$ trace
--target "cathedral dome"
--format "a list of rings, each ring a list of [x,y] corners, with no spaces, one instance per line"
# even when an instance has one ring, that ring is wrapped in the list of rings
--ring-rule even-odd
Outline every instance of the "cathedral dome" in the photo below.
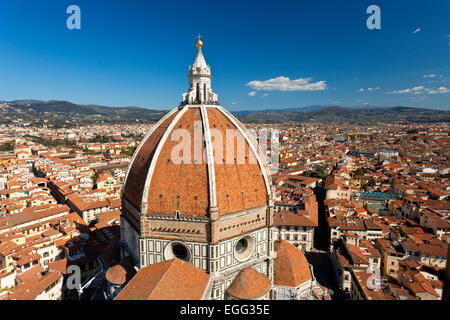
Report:
[[[199,47],[195,63],[201,61],[205,68],[200,74],[196,68],[190,68],[190,84],[189,91],[183,95],[183,103],[166,114],[142,140],[133,157],[123,184],[123,199],[141,214],[195,216],[206,217],[213,211],[219,216],[267,205],[271,194],[268,170],[263,154],[255,139],[237,119],[218,104],[217,97],[210,88],[210,72]]]
[[[258,146],[243,125],[224,109],[219,106],[202,106],[186,106],[172,110],[152,128],[151,132],[145,137],[135,152],[124,185],[123,197],[142,213],[173,215],[176,209],[181,215],[198,216],[207,216],[209,207],[217,207],[219,215],[235,212],[265,205],[270,195],[270,188],[266,165]],[[173,138],[181,135],[186,138],[186,145]],[[231,133],[237,137],[233,141],[230,137]],[[206,150],[206,157],[202,155]],[[239,148],[239,142],[243,147]]]
[[[109,268],[107,271],[105,275],[107,281],[113,284],[120,285],[124,284],[126,281],[126,275],[127,273],[125,269],[119,264]]]
[[[234,279],[226,291],[228,295],[235,299],[250,300],[255,300],[263,298],[271,289],[271,283],[268,277],[260,273],[251,267],[247,267],[241,271]]]
[[[132,158],[122,187],[121,246],[123,256],[129,256],[139,268],[137,276],[126,285],[117,298],[128,299],[193,299],[197,298],[214,299],[266,299],[270,290],[275,256],[271,231],[274,206],[269,171],[265,159],[266,155],[250,131],[224,108],[219,105],[218,97],[211,89],[211,70],[202,53],[202,42],[197,41],[197,53],[193,65],[189,67],[189,88],[183,95],[181,104],[167,113],[141,141]],[[260,143],[265,143],[267,138],[264,132],[259,131]],[[198,289],[198,295],[193,295],[191,285]],[[198,286],[201,277],[204,281]]]

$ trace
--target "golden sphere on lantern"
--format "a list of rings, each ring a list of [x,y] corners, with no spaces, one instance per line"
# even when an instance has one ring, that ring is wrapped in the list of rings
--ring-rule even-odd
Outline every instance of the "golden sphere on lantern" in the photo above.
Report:
[[[199,51],[202,47],[203,45],[203,42],[200,40],[201,36],[200,34],[196,37],[198,37],[198,41],[197,41],[196,45]]]

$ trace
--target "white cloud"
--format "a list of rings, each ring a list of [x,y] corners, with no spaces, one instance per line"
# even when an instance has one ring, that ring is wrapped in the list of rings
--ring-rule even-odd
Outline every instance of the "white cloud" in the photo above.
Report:
[[[379,88],[381,87],[376,87],[372,88],[370,87],[366,89],[362,88],[358,89],[360,90],[356,90],[359,92],[368,91],[373,91],[381,89]]]
[[[421,28],[418,28],[414,30],[413,33],[414,34],[419,32],[420,30],[421,32]]]
[[[233,105],[237,103],[235,102],[230,103]]]
[[[446,93],[450,93],[450,89],[445,87],[439,87],[438,89],[434,90],[428,90],[428,94],[433,94]]]
[[[258,93],[256,91],[252,91],[247,94],[250,96],[254,96]]]
[[[416,94],[414,95],[421,94],[426,92],[429,94],[441,94],[450,93],[450,89],[446,87],[439,87],[438,89],[434,89],[426,88],[423,86],[416,86],[416,87],[395,91],[387,92],[385,93],[392,94]]]
[[[255,90],[263,90],[270,91],[274,90],[283,91],[309,91],[326,90],[326,81],[310,82],[312,78],[300,78],[291,80],[289,77],[280,76],[275,78],[264,81],[254,80],[246,84],[248,86]]]
[[[436,74],[431,74],[427,75],[423,75],[423,78],[432,78],[436,77]]]
[[[268,93],[264,93],[262,96],[262,98],[264,98],[268,96],[269,94]]]
[[[425,89],[424,86],[416,86],[416,87],[400,90],[396,91],[388,92],[385,93],[398,94],[411,93],[423,90]]]

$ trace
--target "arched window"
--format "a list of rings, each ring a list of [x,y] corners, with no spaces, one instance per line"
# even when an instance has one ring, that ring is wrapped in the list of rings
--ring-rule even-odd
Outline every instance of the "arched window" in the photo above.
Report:
[[[206,103],[207,101],[207,96],[206,83],[204,83],[203,89],[203,93],[204,97],[203,102]]]
[[[199,83],[197,83],[196,86],[196,99],[195,101],[196,103],[200,103],[200,96]]]

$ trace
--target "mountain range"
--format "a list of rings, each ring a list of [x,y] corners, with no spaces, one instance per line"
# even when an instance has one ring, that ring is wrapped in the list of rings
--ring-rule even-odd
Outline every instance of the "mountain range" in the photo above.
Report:
[[[302,107],[259,110],[255,111],[251,110],[231,112],[243,122],[263,122],[267,123],[316,121],[321,122],[342,122],[360,124],[367,124],[379,122],[450,122],[450,111],[418,108],[403,106],[390,107],[378,106],[355,106],[351,107],[314,105]],[[7,123],[20,121],[37,124],[43,121],[53,123],[61,123],[61,119],[66,123],[96,123],[100,122],[109,123],[155,122],[163,116],[168,110],[154,110],[135,106],[121,107],[112,107],[96,105],[85,105],[77,104],[66,101],[48,100],[50,101],[32,100],[13,100],[0,107],[0,123]]]

